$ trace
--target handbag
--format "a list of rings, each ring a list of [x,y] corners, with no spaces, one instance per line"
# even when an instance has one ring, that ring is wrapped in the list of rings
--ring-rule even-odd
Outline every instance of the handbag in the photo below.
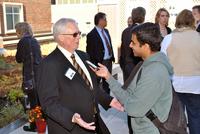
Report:
[[[34,75],[33,66],[33,55],[31,45],[31,41],[29,40],[30,55],[31,59],[30,57],[31,61],[31,74],[32,78],[28,80],[23,80],[22,84],[22,88],[25,94],[26,93],[27,94],[33,92],[35,85]]]
[[[172,101],[172,105],[170,109],[169,115],[166,121],[162,123],[158,118],[153,112],[152,110],[149,110],[145,115],[148,119],[152,121],[152,122],[158,129],[160,133],[161,134],[187,134],[187,123],[185,114],[183,108],[183,106],[174,89],[173,84],[172,87],[172,96],[173,94]],[[139,80],[141,76],[142,68],[140,69],[142,62],[140,64],[139,62],[135,68],[134,68],[129,77],[125,83],[122,87],[122,88],[126,89],[132,80],[135,76],[135,75],[138,71],[137,81],[136,79],[136,85]]]
[[[172,103],[167,120],[165,122],[161,122],[158,118],[153,112],[154,111],[150,110],[147,112],[145,116],[150,120],[153,122],[153,123],[158,129],[160,133],[161,134],[187,134],[187,124],[186,117],[184,112],[182,103],[178,97],[176,93],[172,84],[171,83],[172,87]],[[136,82],[137,83],[140,78],[142,70],[143,69],[140,69]]]
[[[34,84],[34,80],[32,79],[24,81],[23,80],[22,87],[23,91],[28,94],[29,93],[33,92],[34,86],[35,88]]]
[[[183,108],[183,106],[176,93],[173,87],[172,91],[173,97],[172,104],[168,117],[166,121],[162,123],[152,111],[147,112],[146,117],[150,119],[153,123],[159,130],[160,134],[187,134],[187,124],[185,114]]]

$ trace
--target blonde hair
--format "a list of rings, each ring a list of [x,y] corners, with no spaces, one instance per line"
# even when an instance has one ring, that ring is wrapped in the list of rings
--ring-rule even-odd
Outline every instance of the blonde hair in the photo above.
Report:
[[[24,35],[28,35],[33,36],[33,34],[31,26],[26,22],[20,22],[15,25],[16,32],[20,35],[18,36],[23,37]]]
[[[161,14],[161,12],[166,12],[169,18],[170,16],[170,15],[168,11],[164,8],[161,8],[157,11],[155,19],[155,23],[158,24],[159,22],[159,18]],[[168,24],[165,25],[168,26]]]

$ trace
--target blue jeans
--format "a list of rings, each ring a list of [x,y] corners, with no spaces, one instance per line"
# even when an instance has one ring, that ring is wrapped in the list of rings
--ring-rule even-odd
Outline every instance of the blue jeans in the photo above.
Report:
[[[200,134],[200,94],[196,94],[184,93],[178,93],[178,95],[183,104],[186,109],[187,114],[188,118],[188,125],[190,134]]]

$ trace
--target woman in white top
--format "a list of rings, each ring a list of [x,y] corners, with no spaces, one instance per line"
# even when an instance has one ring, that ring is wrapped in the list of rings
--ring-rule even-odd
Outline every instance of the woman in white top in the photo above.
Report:
[[[189,128],[190,134],[200,134],[200,78],[200,35],[195,29],[195,21],[191,11],[185,9],[177,16],[175,25],[176,29],[170,34],[166,36],[162,42],[161,47],[161,51],[165,53],[168,57],[170,62],[172,65],[174,69],[174,75],[172,78],[174,87],[187,111]]]

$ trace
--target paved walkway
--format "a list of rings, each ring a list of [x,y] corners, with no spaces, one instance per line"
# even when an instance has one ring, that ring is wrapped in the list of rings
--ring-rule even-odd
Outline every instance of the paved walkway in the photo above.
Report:
[[[101,116],[109,129],[111,133],[112,134],[128,134],[127,122],[126,115],[125,113],[119,112],[112,108],[107,111],[103,110],[105,109],[100,108],[101,110]],[[19,128],[9,134],[35,134],[37,133],[27,132],[23,131],[22,127]],[[48,134],[48,132],[45,133]]]
[[[112,108],[107,111],[105,111],[100,105],[99,108],[100,106],[101,116],[109,129],[111,133],[112,134],[128,134],[128,130],[127,123],[126,113],[124,112],[119,112],[116,110]],[[9,134],[37,134],[35,133],[27,132],[23,131],[22,127],[19,128]],[[118,76],[119,82],[122,83],[122,73],[119,73]],[[48,134],[48,132],[45,133]]]

